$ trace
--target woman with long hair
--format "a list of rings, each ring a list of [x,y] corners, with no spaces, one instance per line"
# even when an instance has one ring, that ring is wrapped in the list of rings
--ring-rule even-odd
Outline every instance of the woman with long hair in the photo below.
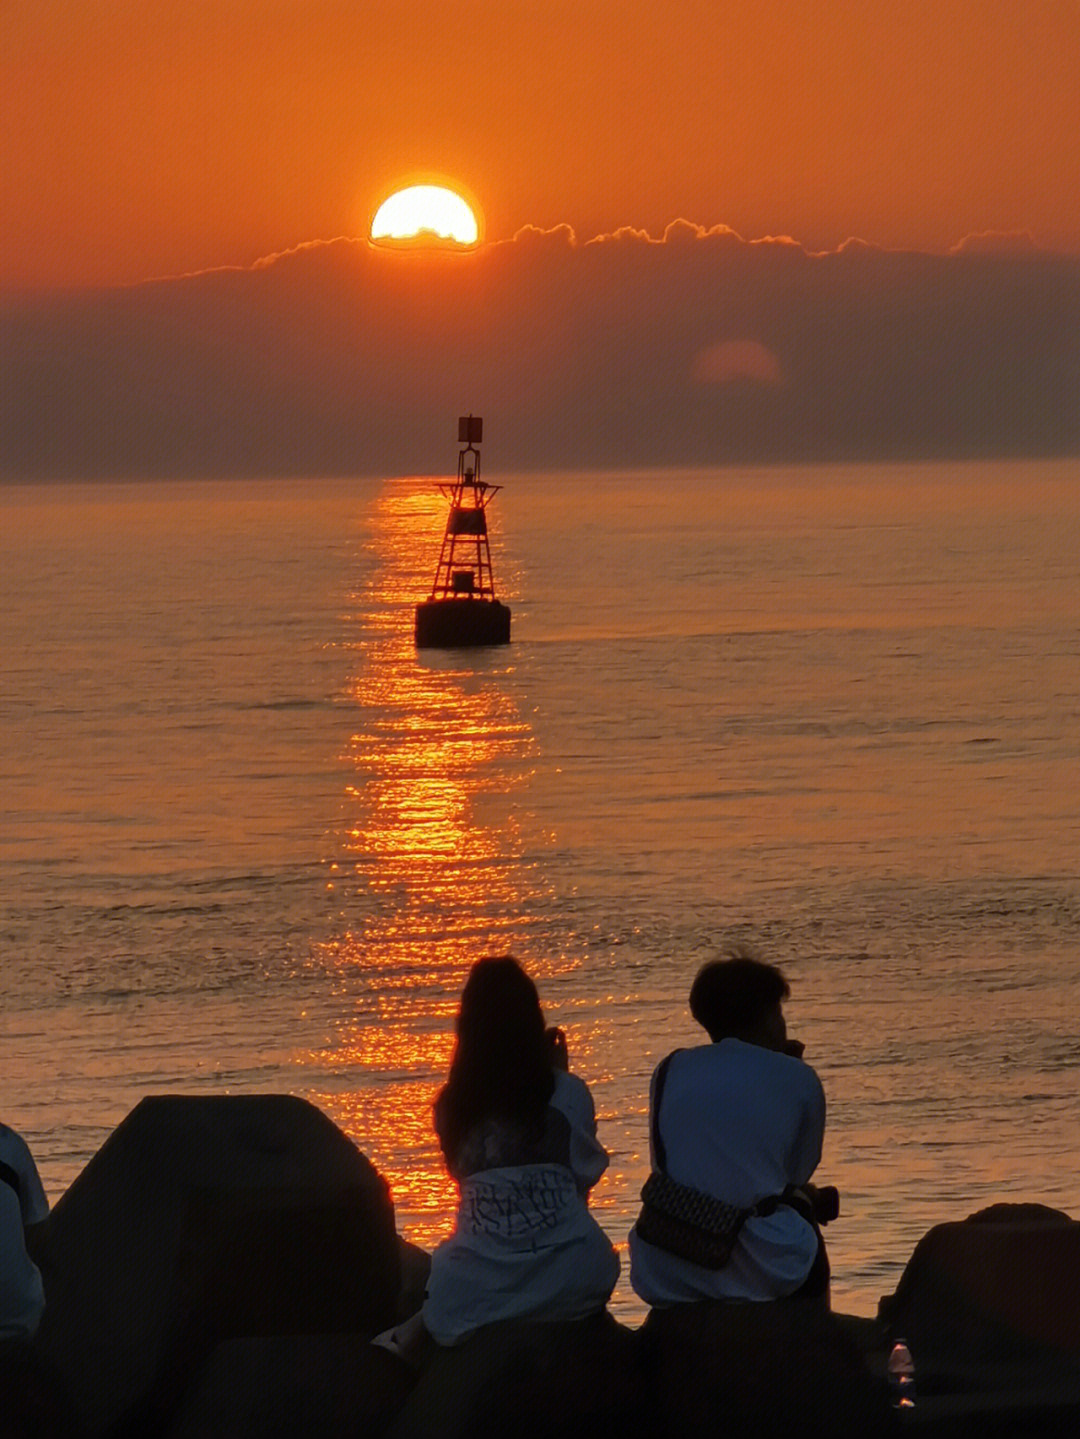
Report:
[[[447,1167],[459,1185],[460,1199],[454,1234],[434,1251],[423,1313],[424,1328],[440,1345],[454,1345],[482,1326],[505,1319],[577,1320],[603,1310],[620,1270],[616,1253],[588,1209],[587,1194],[607,1167],[608,1157],[598,1140],[592,1097],[583,1081],[567,1072],[565,1038],[558,1030],[546,1030],[536,987],[513,957],[481,959],[472,967],[462,994],[450,1074],[434,1105],[435,1126]]]

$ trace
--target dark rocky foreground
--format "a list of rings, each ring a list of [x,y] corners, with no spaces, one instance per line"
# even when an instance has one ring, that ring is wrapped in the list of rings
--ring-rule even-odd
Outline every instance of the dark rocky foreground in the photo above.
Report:
[[[128,1116],[55,1207],[35,1255],[46,1282],[47,1312],[34,1346],[0,1355],[0,1434],[105,1439],[256,1439],[310,1435],[317,1439],[448,1439],[505,1434],[524,1439],[577,1434],[634,1439],[640,1436],[869,1439],[908,1428],[930,1435],[1072,1436],[1080,1425],[1080,1224],[1038,1206],[998,1206],[961,1223],[937,1226],[921,1241],[877,1322],[829,1314],[811,1303],[693,1306],[654,1314],[635,1332],[606,1315],[573,1326],[526,1323],[492,1326],[455,1350],[437,1350],[421,1375],[369,1339],[420,1307],[428,1257],[398,1239],[387,1185],[356,1147],[315,1107],[288,1096],[147,1098]],[[917,1361],[915,1408],[892,1409],[884,1364],[891,1340],[904,1335]]]

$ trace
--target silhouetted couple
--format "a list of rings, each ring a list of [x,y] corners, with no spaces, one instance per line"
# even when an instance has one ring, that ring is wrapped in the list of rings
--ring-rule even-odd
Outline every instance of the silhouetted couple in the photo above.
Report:
[[[473,966],[463,991],[450,1076],[435,1102],[435,1127],[448,1169],[460,1187],[455,1233],[434,1251],[421,1323],[438,1345],[453,1346],[479,1328],[507,1319],[576,1320],[603,1311],[619,1274],[619,1257],[588,1209],[588,1192],[608,1166],[608,1156],[598,1140],[593,1102],[585,1083],[567,1071],[565,1036],[546,1028],[536,988],[514,958],[485,958]],[[649,1305],[668,1306],[708,1299],[772,1300],[798,1293],[827,1299],[828,1267],[808,1182],[820,1158],[825,1118],[824,1094],[816,1074],[801,1060],[802,1046],[787,1039],[782,1006],[790,991],[780,971],[751,957],[738,957],[706,964],[691,988],[691,1012],[709,1033],[710,1043],[669,1055],[652,1077],[650,1135],[655,1205],[667,1204],[675,1221],[705,1230],[705,1251],[679,1241],[647,1206],[630,1239],[632,1286]],[[403,1350],[414,1349],[420,1325],[398,1335]],[[709,1235],[721,1250],[718,1264],[708,1246]]]

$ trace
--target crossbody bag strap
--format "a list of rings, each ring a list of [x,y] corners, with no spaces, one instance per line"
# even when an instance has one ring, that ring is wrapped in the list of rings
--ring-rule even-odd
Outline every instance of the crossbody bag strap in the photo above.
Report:
[[[681,1051],[677,1050],[664,1057],[656,1071],[651,1110],[651,1141],[656,1170],[666,1174],[666,1154],[659,1130],[659,1113],[664,1086],[670,1064],[675,1055]]]
[[[659,1131],[659,1116],[662,1096],[669,1066],[672,1060],[682,1050],[675,1050],[665,1057],[656,1070],[650,1117],[650,1136],[656,1171],[667,1174],[666,1153]],[[757,1204],[743,1211],[746,1216],[762,1217],[770,1215],[781,1205],[788,1205],[807,1218],[804,1207],[808,1202],[796,1185],[788,1185],[781,1194],[766,1197]],[[802,1203],[793,1202],[793,1195],[798,1195]]]

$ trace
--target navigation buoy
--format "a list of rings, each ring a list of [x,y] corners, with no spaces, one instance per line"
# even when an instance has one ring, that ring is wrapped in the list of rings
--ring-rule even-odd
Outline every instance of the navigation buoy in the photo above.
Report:
[[[462,648],[510,643],[510,609],[495,598],[486,516],[487,506],[500,488],[481,481],[479,444],[482,440],[482,419],[471,415],[459,418],[458,442],[465,447],[460,451],[456,481],[438,487],[449,502],[449,513],[430,598],[415,607],[415,641],[417,648]]]

